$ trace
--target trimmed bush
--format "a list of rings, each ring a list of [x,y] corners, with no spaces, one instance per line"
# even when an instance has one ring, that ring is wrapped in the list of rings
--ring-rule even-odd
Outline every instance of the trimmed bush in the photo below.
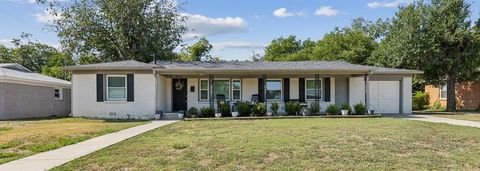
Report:
[[[429,111],[440,112],[447,110],[445,108],[445,107],[442,106],[439,100],[437,100],[429,109]]]
[[[252,112],[251,108],[249,104],[245,102],[238,102],[237,105],[237,109],[239,113],[240,116],[250,116],[250,115]]]
[[[360,115],[362,115],[366,113],[367,111],[367,110],[366,106],[362,103],[358,103],[353,106],[355,111],[355,114]]]
[[[271,109],[273,114],[277,114],[277,112],[279,108],[279,104],[275,102],[274,101],[271,105],[270,109]]]
[[[429,104],[429,94],[427,92],[417,91],[415,92],[414,93],[412,99],[412,106],[413,110],[423,110],[428,108]]]
[[[220,103],[219,106],[220,104],[219,109],[219,111],[222,115],[222,117],[230,117],[232,116],[231,111],[230,104],[228,103]]]
[[[327,106],[326,111],[327,115],[334,115],[338,114],[338,109],[336,105],[332,104],[331,104]]]
[[[351,106],[347,103],[342,103],[340,110],[348,110],[349,115],[352,111],[352,110]]]
[[[285,105],[285,111],[286,111],[288,115],[295,115],[300,112],[301,108],[300,104],[297,102],[287,102]]]
[[[215,115],[215,113],[213,109],[209,107],[203,107],[200,109],[200,113],[201,117],[214,117]]]
[[[189,108],[188,113],[191,117],[196,117],[198,114],[198,109],[194,107],[190,107],[192,108]]]
[[[264,116],[266,113],[266,108],[264,103],[258,103],[256,104],[255,105],[253,111],[254,115],[257,116]]]
[[[320,111],[320,107],[319,103],[315,102],[311,102],[313,103],[310,103],[310,108],[308,108],[309,111],[312,115],[318,113]]]

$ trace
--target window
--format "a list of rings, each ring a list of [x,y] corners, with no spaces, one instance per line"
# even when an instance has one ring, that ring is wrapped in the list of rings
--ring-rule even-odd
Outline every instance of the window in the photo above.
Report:
[[[225,95],[226,100],[227,99],[230,99],[230,95],[229,97],[230,91],[230,81],[228,80],[214,80],[214,92],[215,98],[218,95]]]
[[[63,96],[63,89],[59,88],[55,88],[54,91],[54,98],[58,100],[62,100]]]
[[[232,100],[241,100],[241,80],[237,79],[233,79],[232,82]]]
[[[127,99],[127,95],[126,80],[126,76],[124,75],[108,75],[107,78],[107,100],[112,101],[123,101]]]
[[[208,100],[209,98],[209,80],[200,80],[200,100]]]
[[[447,86],[444,84],[440,86],[440,99],[446,99],[447,97]]]
[[[281,100],[282,94],[282,81],[280,80],[267,80],[266,87],[266,97],[267,99],[276,100]]]
[[[306,99],[311,100],[315,100],[315,97],[318,96],[318,99],[322,99],[322,91],[321,93],[322,87],[321,80],[319,79],[317,83],[318,87],[316,89],[315,80],[316,79],[306,79],[305,87],[306,95]],[[318,94],[315,94],[316,93]]]

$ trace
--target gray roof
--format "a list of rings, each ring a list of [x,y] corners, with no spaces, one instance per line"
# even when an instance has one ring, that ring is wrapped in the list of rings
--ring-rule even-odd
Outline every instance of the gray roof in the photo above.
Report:
[[[63,80],[33,72],[31,71],[19,64],[13,63],[2,63],[4,64],[0,64],[0,80],[14,80],[28,82],[46,84],[57,85],[70,86],[71,82]]]
[[[152,70],[157,65],[140,62],[133,60],[128,60],[126,61],[120,61],[114,62],[100,63],[83,65],[69,66],[63,68],[66,70],[116,70]]]

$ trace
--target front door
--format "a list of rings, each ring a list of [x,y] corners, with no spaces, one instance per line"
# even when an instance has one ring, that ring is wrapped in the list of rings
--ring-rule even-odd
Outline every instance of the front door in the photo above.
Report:
[[[173,111],[182,111],[180,110],[186,111],[187,109],[187,79],[172,79],[173,98],[172,102],[173,106],[172,107]]]

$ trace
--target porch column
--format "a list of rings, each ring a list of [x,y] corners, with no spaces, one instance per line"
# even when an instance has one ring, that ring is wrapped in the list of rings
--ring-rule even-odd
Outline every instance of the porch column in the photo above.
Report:
[[[319,99],[319,93],[318,91],[319,87],[318,82],[319,84],[319,74],[315,74],[315,103],[317,103],[318,105]]]
[[[367,112],[370,108],[369,101],[369,75],[367,74],[364,75],[364,79],[365,83],[364,81],[365,87],[364,85],[365,89],[365,105],[367,109]]]
[[[263,94],[264,99],[265,107],[267,110],[268,112],[267,98],[266,94],[267,88],[267,83],[266,85],[267,81],[267,77],[264,73],[262,76],[263,83],[261,84],[265,85],[262,87],[264,87],[264,91],[262,92]]]
[[[209,102],[210,108],[214,110],[214,89],[213,82],[214,78],[213,80],[213,75],[209,75],[209,89],[210,89],[209,93],[210,91],[209,96]]]

